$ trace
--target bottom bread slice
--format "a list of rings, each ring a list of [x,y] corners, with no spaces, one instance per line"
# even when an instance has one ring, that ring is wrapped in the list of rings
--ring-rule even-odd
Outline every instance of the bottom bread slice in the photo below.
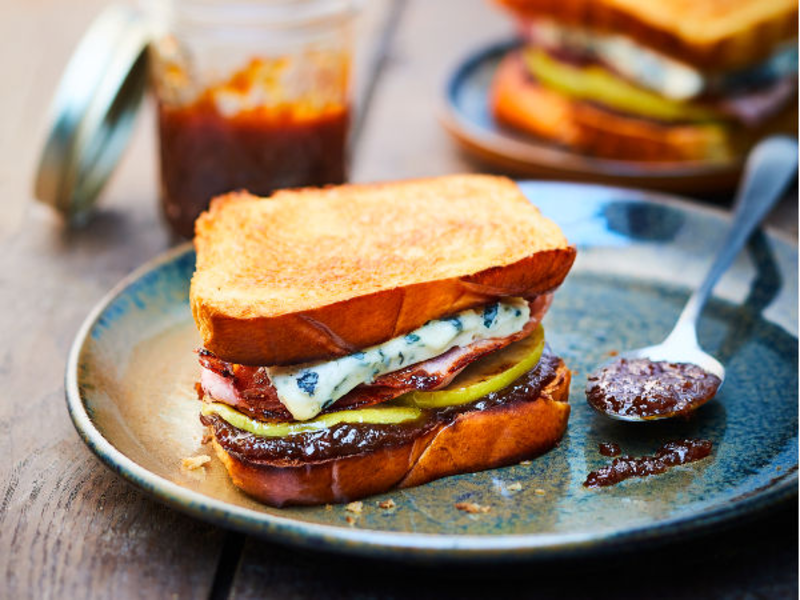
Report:
[[[477,409],[461,412],[447,423],[438,423],[405,443],[354,454],[317,461],[275,461],[251,460],[239,453],[227,451],[214,434],[212,443],[217,455],[226,467],[234,484],[249,495],[264,503],[275,506],[316,504],[345,502],[399,488],[416,486],[445,476],[494,468],[511,464],[539,455],[551,449],[561,438],[566,430],[570,409],[568,402],[570,372],[561,359],[557,359],[554,375],[543,386],[536,397],[504,403],[481,410]]]

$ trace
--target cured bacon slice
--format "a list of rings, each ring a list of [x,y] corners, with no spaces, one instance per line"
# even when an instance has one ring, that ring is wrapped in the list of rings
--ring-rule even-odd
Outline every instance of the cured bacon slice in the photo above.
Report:
[[[528,336],[540,323],[552,300],[552,294],[545,294],[529,302],[531,317],[520,332],[504,338],[492,338],[475,342],[467,346],[453,348],[439,356],[381,376],[370,383],[361,384],[337,401],[322,413],[372,405],[390,400],[410,391],[419,390],[429,391],[445,387],[468,365],[486,354],[500,349]],[[199,352],[199,361],[202,367],[200,383],[203,394],[219,402],[227,404],[254,418],[265,420],[292,420],[292,416],[280,401],[263,367],[246,366],[225,362],[202,348]]]

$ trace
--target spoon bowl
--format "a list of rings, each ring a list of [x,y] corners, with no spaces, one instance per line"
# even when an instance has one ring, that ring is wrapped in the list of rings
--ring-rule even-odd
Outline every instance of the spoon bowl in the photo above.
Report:
[[[725,370],[723,366],[716,358],[702,350],[699,346],[693,346],[669,339],[659,344],[623,353],[617,357],[629,360],[646,359],[654,363],[664,362],[674,364],[692,364],[717,377],[720,382],[716,392],[722,387],[725,379]],[[640,416],[611,411],[607,409],[602,409],[595,404],[589,403],[592,407],[607,416],[617,420],[634,422],[660,420],[686,414],[697,409],[714,396],[710,396],[694,400],[689,410],[684,409],[661,412],[656,415]]]
[[[690,413],[713,397],[716,392],[699,394],[692,397],[692,379],[685,375],[683,382],[673,380],[670,392],[680,396],[676,410],[665,409],[665,403],[653,403],[653,411],[647,412],[647,401],[654,397],[653,389],[659,390],[658,369],[652,369],[649,376],[619,377],[616,389],[613,378],[604,378],[600,384],[591,384],[597,381],[621,360],[648,360],[655,368],[664,363],[672,365],[694,365],[719,379],[718,391],[725,379],[725,369],[717,359],[701,349],[697,338],[696,325],[704,306],[721,275],[728,269],[751,235],[781,197],[782,193],[796,174],[798,162],[797,140],[784,136],[773,136],[759,143],[748,157],[742,182],[738,190],[733,210],[733,223],[706,277],[688,301],[672,331],[662,343],[626,352],[591,375],[587,389],[587,399],[592,408],[613,419],[628,421],[643,421],[660,420]],[[616,400],[614,394],[634,399],[639,414],[630,414],[631,403]],[[605,398],[597,399],[600,393],[605,394]]]

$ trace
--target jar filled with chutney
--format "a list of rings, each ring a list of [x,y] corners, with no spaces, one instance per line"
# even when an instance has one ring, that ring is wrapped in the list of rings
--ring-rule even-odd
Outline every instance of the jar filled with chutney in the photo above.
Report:
[[[161,194],[164,215],[174,232],[187,238],[193,235],[194,221],[215,196],[239,189],[266,196],[276,189],[342,183],[347,179],[347,145],[351,113],[350,104],[353,2],[344,0],[260,0],[229,2],[214,0],[175,0],[161,7],[163,29],[151,46],[151,72],[155,91],[159,141]]]

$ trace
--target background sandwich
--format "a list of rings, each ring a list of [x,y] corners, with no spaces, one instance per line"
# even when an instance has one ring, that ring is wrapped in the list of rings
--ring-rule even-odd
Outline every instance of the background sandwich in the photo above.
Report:
[[[797,133],[797,0],[656,0],[498,0],[516,18],[525,45],[507,56],[497,70],[490,95],[495,119],[509,127],[560,143],[587,154],[616,159],[652,161],[724,161],[744,154],[761,136],[778,131]]]
[[[540,322],[576,255],[555,224],[541,216],[509,179],[484,176],[457,176],[379,185],[357,185],[279,192],[267,200],[240,193],[216,199],[196,223],[197,268],[191,284],[191,308],[202,336],[200,393],[203,403],[201,420],[210,428],[214,447],[238,488],[273,506],[347,501],[393,488],[417,485],[446,475],[506,465],[548,450],[560,439],[567,425],[569,370],[546,346]]]

